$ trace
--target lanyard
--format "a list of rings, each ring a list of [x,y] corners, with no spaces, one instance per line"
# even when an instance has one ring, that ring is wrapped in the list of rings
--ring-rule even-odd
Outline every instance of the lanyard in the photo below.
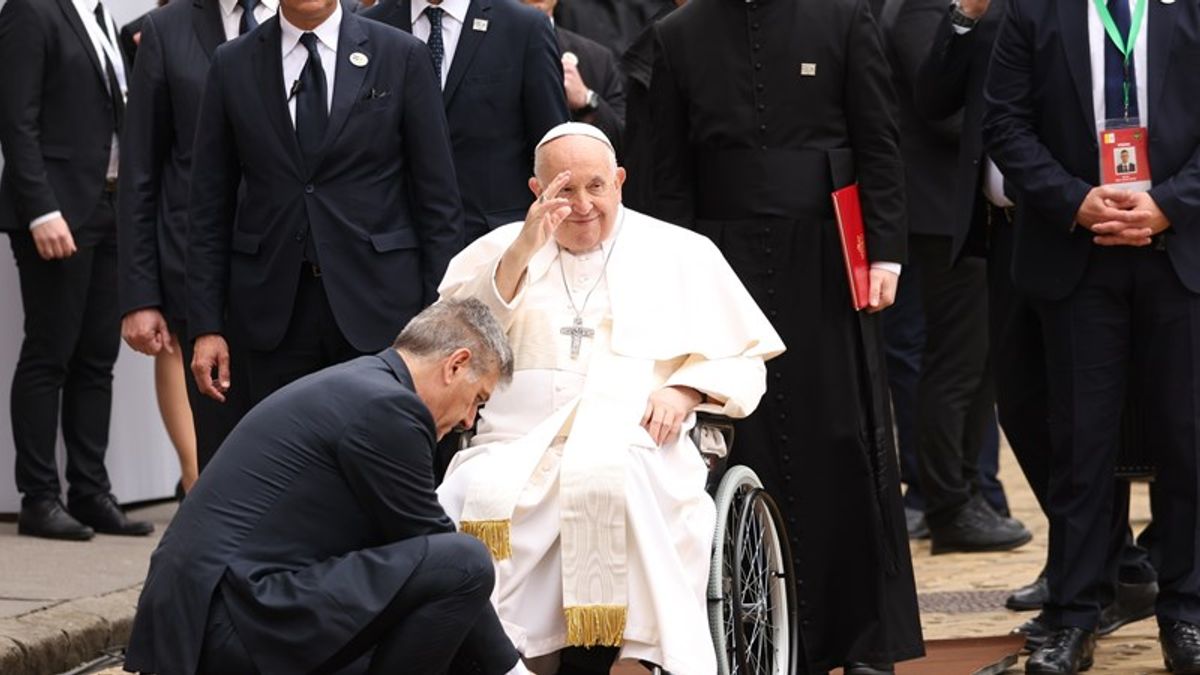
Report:
[[[1123,84],[1124,116],[1128,119],[1129,107],[1130,83],[1130,72],[1134,51],[1134,47],[1144,16],[1147,4],[1146,0],[1138,0],[1131,21],[1130,30],[1128,36],[1122,36],[1104,0],[1094,0],[1098,14],[1107,34],[1123,57]],[[1116,0],[1121,3],[1127,0]]]

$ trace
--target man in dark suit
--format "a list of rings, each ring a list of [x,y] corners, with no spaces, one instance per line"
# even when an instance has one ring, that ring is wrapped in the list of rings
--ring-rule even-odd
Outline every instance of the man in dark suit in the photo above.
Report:
[[[997,410],[1004,432],[1041,509],[1046,510],[1051,442],[1046,417],[1047,407],[1045,353],[1041,324],[1030,295],[1015,288],[1011,277],[1014,230],[1012,202],[1005,193],[1003,177],[983,149],[984,84],[996,36],[1008,0],[973,0],[944,12],[932,47],[915,80],[915,101],[922,115],[939,120],[962,111],[963,129],[956,170],[955,213],[988,230],[989,310],[992,367],[996,385]],[[1116,599],[1104,609],[1097,633],[1104,636],[1131,621],[1150,616],[1157,591],[1154,572],[1145,550],[1130,543],[1120,546]],[[1041,610],[1048,592],[1044,572],[1034,582],[1015,591],[1005,603],[1013,610]],[[1115,542],[1127,539],[1129,484],[1118,482],[1112,535]],[[1020,626],[1034,646],[1045,640],[1046,626],[1040,615]]]
[[[8,233],[18,268],[24,312],[25,335],[12,384],[11,415],[16,453],[16,483],[23,496],[18,530],[23,534],[66,539],[90,539],[95,532],[148,535],[152,524],[128,521],[115,502],[104,464],[111,412],[112,370],[120,345],[116,293],[117,257],[115,219],[116,184],[119,149],[117,136],[124,112],[125,69],[112,16],[96,0],[9,0],[0,11],[0,60],[9,65],[0,72],[0,145],[6,161],[0,183],[0,230]],[[66,447],[69,513],[63,508],[54,452],[61,410],[62,432]]]
[[[954,184],[961,121],[957,118],[934,122],[917,113],[913,84],[946,8],[943,0],[891,0],[884,8],[883,25],[898,92],[901,150],[905,160],[909,233],[910,266],[915,268],[925,329],[915,395],[916,468],[933,553],[1005,550],[1026,544],[1033,537],[1020,522],[1000,515],[983,495],[979,468],[989,425],[995,427],[993,392],[988,366],[987,301],[987,271],[982,228],[972,228],[973,220],[954,211],[954,200],[946,198],[947,187]]]
[[[532,175],[532,160],[536,144],[551,127],[569,120],[563,91],[564,75],[552,27],[542,14],[513,0],[383,0],[362,14],[410,33],[428,43],[442,86],[442,97],[452,139],[454,163],[464,207],[467,243],[500,225],[523,219],[528,205],[527,177]],[[441,30],[431,31],[432,20]]]
[[[189,495],[154,553],[139,602],[126,659],[127,670],[160,674],[362,672],[380,673],[443,673],[461,647],[485,674],[525,672],[490,603],[493,575],[491,557],[479,540],[459,534],[437,500],[431,469],[434,441],[455,426],[471,427],[477,410],[497,385],[512,378],[512,353],[501,329],[484,304],[470,300],[437,303],[415,317],[388,349],[310,375],[276,392],[246,416]]]
[[[192,369],[200,391],[222,401],[229,382],[229,351],[223,335],[228,331],[243,344],[253,402],[306,373],[384,347],[398,327],[437,297],[436,287],[451,256],[462,247],[462,217],[444,114],[438,101],[436,77],[424,46],[409,36],[344,10],[337,0],[282,0],[279,13],[243,38],[219,47],[213,56],[196,135],[187,243],[188,329],[196,341]]]
[[[556,24],[554,29],[561,55],[564,74],[564,92],[572,120],[591,124],[601,129],[612,142],[620,158],[625,112],[625,95],[617,60],[611,51],[594,41]],[[521,0],[526,4],[536,8],[552,18],[558,0]]]
[[[1136,164],[1131,161],[1130,151],[1122,149],[1119,154],[1119,161],[1115,169],[1117,173],[1134,173],[1137,171]]]
[[[1196,70],[1177,65],[1192,62],[1200,51],[1200,8],[1193,4],[1114,0],[1107,4],[1010,0],[996,42],[985,91],[984,140],[1016,204],[1013,274],[1017,287],[1031,295],[1042,321],[1048,369],[1049,423],[1052,443],[1047,510],[1051,521],[1046,617],[1055,632],[1027,663],[1028,673],[1069,673],[1089,667],[1101,610],[1113,597],[1114,557],[1106,555],[1114,503],[1113,472],[1122,407],[1129,381],[1145,413],[1146,442],[1157,451],[1155,558],[1160,588],[1156,609],[1165,661],[1175,673],[1200,673],[1200,569],[1195,559],[1200,528],[1200,455],[1196,392],[1200,385],[1196,348],[1200,334],[1194,318],[1200,310],[1200,125],[1189,95],[1200,83]],[[1151,120],[1143,162],[1149,162],[1153,188],[1131,192],[1101,183],[1098,129],[1108,127],[1112,118],[1135,124],[1138,118]],[[1122,43],[1120,49],[1101,26],[1104,14]]]
[[[192,342],[186,338],[186,251],[188,197],[196,126],[210,59],[218,46],[273,16],[278,0],[262,0],[243,21],[243,6],[225,0],[195,0],[177,3],[139,18],[140,55],[134,67],[122,146],[121,195],[118,211],[119,269],[119,292],[123,336],[133,349],[161,359],[167,344],[179,345],[185,370],[193,358]],[[224,405],[200,394],[193,378],[185,377],[196,433],[197,469],[203,468],[247,407],[248,395],[244,368],[235,370],[238,384],[227,393],[231,399]]]

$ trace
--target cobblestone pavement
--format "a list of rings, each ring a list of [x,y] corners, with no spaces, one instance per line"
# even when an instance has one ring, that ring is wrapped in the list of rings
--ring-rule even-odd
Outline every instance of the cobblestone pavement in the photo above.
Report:
[[[1041,568],[1045,557],[1048,526],[1011,454],[1005,446],[1001,460],[1001,478],[1009,497],[1011,510],[1034,534],[1034,541],[1015,551],[1002,553],[929,555],[929,541],[912,542],[912,554],[922,608],[922,622],[926,639],[952,638],[1003,634],[1034,614],[1009,612],[1002,605],[1009,591],[1032,581]],[[1157,626],[1152,618],[1125,627],[1098,643],[1095,666],[1089,673],[1104,674],[1139,675],[1147,673],[1165,673],[1157,638]],[[1131,513],[1134,529],[1138,531],[1150,520],[1146,483],[1134,483]],[[1021,672],[1023,661],[1012,672]]]

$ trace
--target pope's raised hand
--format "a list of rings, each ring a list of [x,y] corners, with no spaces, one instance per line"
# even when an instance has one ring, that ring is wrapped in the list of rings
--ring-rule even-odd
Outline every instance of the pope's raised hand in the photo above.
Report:
[[[541,248],[554,234],[558,227],[571,211],[570,201],[558,195],[569,181],[571,176],[569,171],[563,171],[557,175],[541,193],[530,207],[520,236],[524,249],[531,255]]]

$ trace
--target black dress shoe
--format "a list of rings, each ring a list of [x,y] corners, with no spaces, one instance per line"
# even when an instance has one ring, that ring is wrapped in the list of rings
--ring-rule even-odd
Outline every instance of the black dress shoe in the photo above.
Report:
[[[1166,669],[1176,675],[1200,675],[1200,626],[1191,623],[1180,621],[1169,621],[1160,627],[1160,638]]]
[[[935,555],[954,552],[980,552],[1010,550],[1028,543],[1032,538],[1032,534],[1018,521],[1001,517],[980,497],[976,496],[959,509],[948,522],[938,524],[930,523],[931,539],[931,553]]]
[[[99,533],[116,535],[143,536],[151,534],[154,530],[154,525],[147,521],[130,520],[118,505],[116,499],[113,495],[107,493],[70,503],[69,512],[81,522],[89,526]]]
[[[850,663],[845,666],[843,671],[845,675],[891,675],[895,672],[893,664],[878,664]]]
[[[1012,633],[1023,635],[1025,639],[1024,651],[1032,652],[1044,645],[1045,641],[1052,632],[1052,630],[1046,621],[1043,614],[1040,613],[1013,629]]]
[[[1117,583],[1115,601],[1103,609],[1097,631],[1100,636],[1108,635],[1128,624],[1154,616],[1158,587],[1155,581],[1145,583],[1133,584]]]
[[[905,506],[905,512],[908,538],[917,540],[929,538],[930,532],[923,511]]]
[[[1073,627],[1064,627],[1056,630],[1048,636],[1043,646],[1034,651],[1026,663],[1026,673],[1044,675],[1073,675],[1092,668],[1095,645],[1095,636],[1093,632]]]
[[[93,529],[81,523],[69,514],[58,499],[36,499],[23,504],[18,519],[18,534],[54,539],[84,541],[92,539],[95,533]]]
[[[1005,605],[1008,609],[1015,611],[1030,611],[1041,610],[1048,597],[1048,584],[1044,571],[1031,583],[1015,590],[1006,600]]]

